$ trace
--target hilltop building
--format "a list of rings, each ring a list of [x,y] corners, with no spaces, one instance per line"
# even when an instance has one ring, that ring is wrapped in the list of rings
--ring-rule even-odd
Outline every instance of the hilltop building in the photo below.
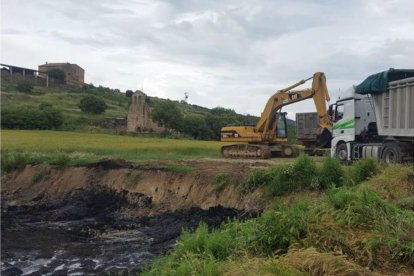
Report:
[[[129,110],[127,118],[127,132],[152,132],[159,133],[165,130],[164,128],[160,126],[152,120],[151,115],[151,109],[146,101],[147,95],[141,91],[136,91],[132,96],[132,101]]]
[[[84,84],[84,73],[85,73],[84,69],[77,65],[78,64],[64,63],[46,63],[38,66],[38,69],[39,77],[44,78],[46,79],[48,70],[53,69],[58,69],[62,70],[65,74],[65,81],[67,85],[83,86]]]
[[[37,70],[17,66],[13,65],[4,64],[0,64],[1,68],[1,80],[8,81],[16,81],[27,80],[32,81],[36,79],[37,77]]]

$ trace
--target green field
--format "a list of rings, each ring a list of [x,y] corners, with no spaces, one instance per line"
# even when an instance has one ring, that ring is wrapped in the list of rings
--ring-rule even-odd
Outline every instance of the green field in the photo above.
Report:
[[[3,168],[10,165],[10,169],[29,163],[42,163],[64,165],[83,164],[92,162],[104,158],[118,158],[128,160],[175,160],[184,159],[217,158],[220,154],[220,147],[224,144],[216,141],[202,141],[139,137],[123,136],[107,134],[69,132],[59,131],[39,131],[17,130],[3,130],[1,139],[2,155],[2,162]]]

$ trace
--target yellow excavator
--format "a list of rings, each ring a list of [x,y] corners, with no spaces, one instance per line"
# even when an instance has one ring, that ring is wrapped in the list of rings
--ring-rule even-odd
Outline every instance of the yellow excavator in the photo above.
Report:
[[[226,145],[221,148],[222,156],[226,158],[257,158],[264,159],[277,156],[284,157],[295,157],[300,153],[297,147],[287,144],[287,133],[286,112],[281,112],[282,107],[308,99],[313,98],[319,118],[318,142],[319,146],[323,146],[330,142],[332,138],[331,132],[332,122],[328,113],[326,102],[330,100],[329,94],[326,83],[326,78],[324,72],[317,72],[312,77],[298,82],[284,89],[278,91],[270,97],[260,118],[255,126],[226,126],[221,129],[221,141],[226,142],[244,142],[238,144]],[[291,90],[294,88],[303,84],[312,79],[312,88],[300,90]]]

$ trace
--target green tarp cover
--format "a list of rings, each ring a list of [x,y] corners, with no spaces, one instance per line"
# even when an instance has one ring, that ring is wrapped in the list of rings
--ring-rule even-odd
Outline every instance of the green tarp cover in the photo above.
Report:
[[[387,71],[382,72],[372,75],[367,78],[355,88],[355,92],[359,94],[379,94],[384,92],[387,90],[388,82],[394,81],[410,77],[414,77],[414,69],[392,69],[392,68]]]

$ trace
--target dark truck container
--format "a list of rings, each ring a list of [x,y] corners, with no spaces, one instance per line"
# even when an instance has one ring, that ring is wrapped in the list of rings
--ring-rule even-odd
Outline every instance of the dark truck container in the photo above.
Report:
[[[320,129],[318,114],[315,112],[307,112],[305,113],[296,113],[296,136],[299,141],[305,146],[304,150],[306,154],[313,155],[323,155],[330,150],[330,143],[325,145],[321,148],[318,134]]]

